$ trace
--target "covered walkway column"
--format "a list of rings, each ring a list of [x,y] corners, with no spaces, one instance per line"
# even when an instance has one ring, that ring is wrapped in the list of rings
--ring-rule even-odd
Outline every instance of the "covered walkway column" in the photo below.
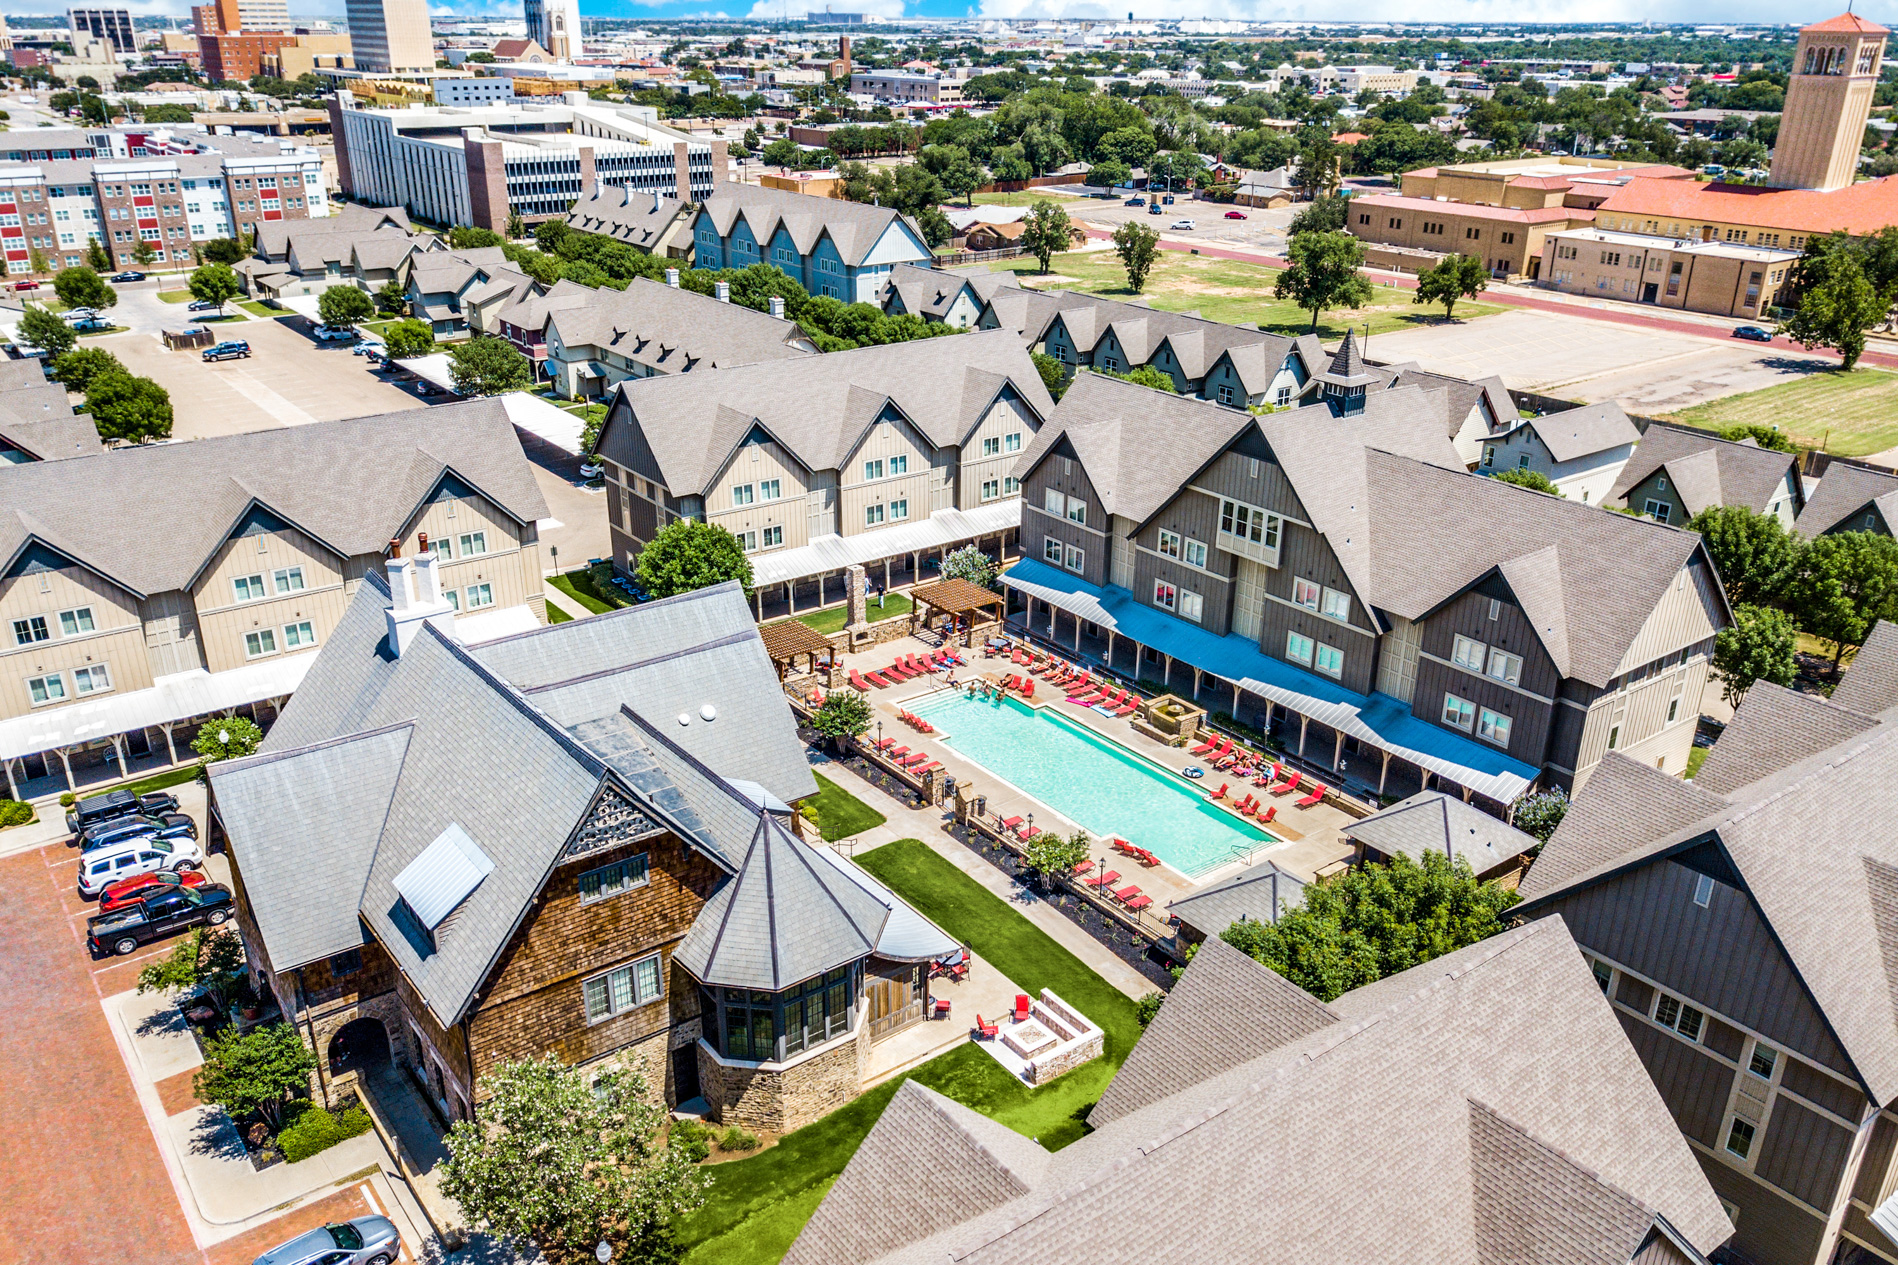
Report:
[[[1342,747],[1345,737],[1342,731],[1334,731],[1336,738],[1334,746],[1334,757],[1332,768],[1335,773],[1340,769],[1342,754]]]
[[[170,763],[175,765],[178,761],[175,749],[174,738],[174,728],[178,722],[173,721],[169,722],[160,722],[159,726],[163,732],[165,737]]]
[[[1384,794],[1392,752],[1388,750],[1382,750],[1382,764],[1378,788],[1378,793],[1380,797]]]
[[[1106,629],[1107,641],[1105,659],[1107,666],[1111,668],[1113,663],[1116,635],[1112,628]]]
[[[1301,714],[1300,719],[1299,745],[1297,753],[1302,759],[1305,755],[1305,746],[1309,717]]]
[[[73,779],[68,752],[68,748],[62,746],[54,749],[61,760],[68,791],[76,791],[76,786]]]

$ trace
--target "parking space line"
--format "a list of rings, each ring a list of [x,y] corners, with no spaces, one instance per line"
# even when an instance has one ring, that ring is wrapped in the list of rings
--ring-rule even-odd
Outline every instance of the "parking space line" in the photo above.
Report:
[[[231,388],[286,427],[313,424],[319,420],[270,387],[257,380],[241,367],[233,367],[228,373],[220,375]]]

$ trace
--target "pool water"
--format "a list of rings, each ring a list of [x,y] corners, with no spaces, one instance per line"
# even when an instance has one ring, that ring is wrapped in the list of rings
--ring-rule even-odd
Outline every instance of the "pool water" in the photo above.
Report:
[[[941,742],[1100,837],[1115,835],[1146,849],[1191,878],[1236,860],[1234,849],[1249,851],[1276,840],[1210,803],[1203,792],[1050,708],[1034,709],[1013,699],[994,701],[945,692],[915,705],[941,732]]]

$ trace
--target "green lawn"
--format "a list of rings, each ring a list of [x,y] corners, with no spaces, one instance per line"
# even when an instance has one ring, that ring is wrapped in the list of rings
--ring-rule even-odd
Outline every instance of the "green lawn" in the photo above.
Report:
[[[548,583],[561,591],[591,613],[598,614],[612,610],[612,606],[591,595],[591,585],[588,592],[581,592],[574,582],[570,575],[557,575],[548,578]]]
[[[182,304],[191,301],[192,295],[189,289],[178,289],[174,290],[162,290],[157,292],[157,297],[163,302],[175,304]]]
[[[678,1225],[688,1265],[775,1265],[904,1079],[913,1079],[1057,1150],[1087,1132],[1082,1117],[1097,1099],[1140,1033],[1134,1003],[1038,928],[918,840],[902,840],[861,855],[857,860],[950,934],[969,943],[983,960],[1030,993],[1047,986],[1104,1028],[1105,1056],[1036,1090],[1017,1082],[990,1055],[970,1044],[962,1045],[879,1087],[754,1157],[713,1166],[706,1205]]]
[[[1069,207],[1087,200],[1068,194],[1055,194],[1042,189],[1011,192],[977,193],[973,200],[975,205],[1029,206],[1039,201],[1050,201]]]
[[[110,790],[127,790],[137,795],[165,789],[197,779],[200,766],[196,763],[190,763],[140,780],[115,787]],[[180,756],[189,760],[191,752],[187,749],[181,749]],[[100,791],[79,798],[90,798],[110,791]]]
[[[1686,779],[1691,780],[1695,778],[1711,749],[1707,747],[1694,747],[1690,751],[1684,775]]]
[[[237,306],[259,317],[272,318],[290,314],[284,310],[274,309],[260,301],[251,300],[238,301]]]
[[[578,568],[551,578],[549,582],[573,598],[591,612],[597,614],[634,604],[610,584],[602,585],[595,581],[588,568]]]
[[[551,602],[547,602],[546,609],[549,625],[563,622],[570,622],[574,617],[570,615]]]
[[[1267,265],[1197,256],[1177,251],[1161,251],[1148,278],[1143,294],[1154,308],[1171,311],[1196,311],[1207,319],[1238,325],[1256,325],[1272,332],[1291,335],[1312,332],[1310,314],[1272,296],[1272,288],[1281,269]],[[1414,291],[1387,285],[1374,285],[1372,305],[1359,310],[1336,310],[1325,313],[1315,332],[1326,340],[1342,338],[1346,328],[1356,326],[1362,336],[1366,322],[1374,334],[1442,322],[1441,305],[1414,305]],[[1051,259],[1051,273],[1073,281],[1066,288],[1122,300],[1137,298],[1127,287],[1124,267],[1112,250],[1062,253]],[[1039,273],[1039,263],[1031,256],[994,261],[991,267],[1033,277]],[[1498,313],[1502,307],[1465,300],[1457,305],[1458,321]]]
[[[848,791],[821,775],[815,775],[819,792],[801,806],[805,817],[816,823],[823,839],[828,842],[848,838],[885,823],[887,819]]]
[[[909,615],[913,604],[905,594],[885,594],[880,603],[874,600],[867,602],[866,614],[869,621],[874,624],[889,619]],[[848,606],[844,605],[796,616],[798,620],[817,632],[827,635],[842,631],[848,615]]]
[[[1898,447],[1898,373],[1861,367],[1849,373],[1836,370],[1820,371],[1765,389],[1728,396],[1675,413],[1668,420],[1714,430],[1745,422],[1778,427],[1801,447],[1820,448],[1837,455],[1863,457]]]
[[[74,331],[77,337],[81,338],[90,337],[101,337],[128,331],[129,327],[113,325],[103,329],[83,331]]]

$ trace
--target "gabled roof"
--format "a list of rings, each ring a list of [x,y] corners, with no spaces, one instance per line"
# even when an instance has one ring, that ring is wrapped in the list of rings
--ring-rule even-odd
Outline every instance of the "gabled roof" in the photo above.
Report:
[[[1808,538],[1815,538],[1835,528],[1862,530],[1862,524],[1846,521],[1869,505],[1875,506],[1888,530],[1898,533],[1898,474],[1839,461],[1830,464],[1796,522],[1796,530]]]
[[[1665,465],[1690,516],[1717,505],[1734,505],[1764,511],[1790,471],[1794,473],[1795,500],[1803,491],[1797,477],[1797,455],[1764,449],[1751,439],[1739,442],[1726,441],[1707,432],[1661,424],[1650,424],[1608,495],[1611,501],[1624,499],[1633,488]]]
[[[822,237],[828,235],[845,267],[857,267],[894,224],[899,224],[919,245],[926,240],[913,221],[893,209],[727,181],[718,185],[701,206],[700,216],[711,223],[721,238],[727,237],[736,223],[743,219],[757,244],[765,247],[783,227],[801,254],[809,255]]]
[[[1446,393],[1446,423],[1452,437],[1461,430],[1471,412],[1486,402],[1493,425],[1507,426],[1517,413],[1503,380],[1495,375],[1472,380],[1427,371],[1416,364],[1383,366],[1381,371],[1390,375],[1388,386],[1395,387],[1410,385],[1443,389]]]
[[[1347,826],[1346,837],[1364,844],[1387,856],[1404,855],[1418,862],[1428,853],[1466,860],[1478,876],[1514,862],[1541,841],[1456,797],[1437,792],[1421,792]]]
[[[497,319],[524,331],[543,332],[548,319],[554,312],[580,308],[597,301],[601,290],[563,278],[545,293],[530,292],[522,294],[514,303],[504,306],[497,312]]]
[[[967,292],[978,309],[1000,290],[1019,287],[1014,272],[950,272],[938,269],[904,263],[893,266],[885,286],[884,307],[889,307],[889,294],[893,292],[900,297],[904,312],[918,316],[944,318],[959,296]]]
[[[475,283],[485,281],[504,271],[524,276],[511,266],[501,247],[484,247],[472,249],[429,252],[416,256],[409,275],[409,285],[417,293],[424,295],[440,293],[460,295]]]
[[[1567,462],[1625,447],[1635,447],[1642,438],[1641,433],[1618,404],[1612,400],[1523,419],[1496,432],[1499,436],[1524,428],[1532,430],[1556,462]]]
[[[967,389],[972,375],[980,375],[985,388],[1006,381],[1036,415],[1046,419],[1055,407],[1026,351],[1015,336],[999,331],[965,333],[738,367],[621,381],[601,442],[601,452],[613,457],[620,427],[636,424],[662,473],[662,482],[674,496],[706,492],[755,425],[788,450],[810,471],[834,470],[847,457],[888,402],[937,447],[959,446],[980,417],[970,403],[984,394]],[[991,392],[979,407],[985,410],[995,397]]]
[[[612,238],[649,253],[660,245],[667,231],[690,205],[675,197],[661,195],[656,191],[637,191],[629,184],[622,187],[600,182],[591,192],[574,202],[568,211],[567,224],[571,229]]]
[[[664,376],[795,358],[810,354],[813,348],[797,323],[736,303],[639,277],[622,292],[607,288],[591,291],[591,302],[550,306],[545,324],[550,346],[556,338],[570,348],[598,348],[651,367]]]
[[[68,414],[37,420],[20,420],[0,419],[0,438],[39,461],[55,461],[76,457],[96,456],[104,451],[95,423],[89,415],[72,416]],[[4,408],[4,399],[0,397],[0,408]]]
[[[1182,922],[1208,939],[1216,938],[1235,922],[1246,920],[1276,923],[1284,912],[1301,904],[1308,881],[1266,859],[1230,877],[1169,902],[1165,907]]]
[[[1888,710],[1875,717],[1762,683],[1753,687],[1693,785],[1612,753],[1598,767],[1522,884],[1523,913],[1545,913],[1565,896],[1691,849],[1711,845],[1726,858],[1875,1101],[1887,1105],[1898,1093],[1898,994],[1885,985],[1886,935],[1895,929],[1880,876],[1898,866],[1898,712]],[[1887,633],[1873,649],[1876,677],[1889,677],[1898,639]]]
[[[1890,34],[1889,29],[1848,11],[1832,18],[1800,28],[1800,33],[1849,33],[1875,35]]]
[[[405,232],[411,227],[407,211],[400,207],[370,207],[354,203],[336,203],[329,216],[307,219],[261,221],[255,224],[257,253],[267,259],[283,260],[293,241],[332,234],[358,235],[373,232],[384,225],[393,225]]]
[[[71,460],[21,464],[0,477],[0,554],[10,559],[36,537],[142,595],[186,587],[251,507],[258,507],[298,527],[345,557],[379,553],[446,477],[454,477],[489,498],[522,524],[548,516],[546,504],[505,410],[498,400],[478,400],[382,415],[162,445],[134,445]]]
[[[947,1120],[986,1140],[994,1127],[960,1104],[927,1100],[927,1118],[909,1109],[878,1121],[786,1256],[786,1264],[921,1265],[926,1262],[1122,1265],[1151,1259],[1155,1243],[1190,1243],[1196,1259],[1276,1265],[1344,1265],[1399,1256],[1446,1265],[1564,1265],[1572,1261],[1629,1262],[1656,1230],[1677,1235],[1695,1263],[1732,1233],[1718,1201],[1564,927],[1553,920],[1504,933],[1321,1006],[1307,998],[1305,1009],[1225,945],[1208,941],[1095,1110],[1099,1127],[1036,1166],[1007,1152],[1008,1183],[984,1179],[960,1210],[935,1202],[926,1218],[880,1217],[892,1190],[905,1189]],[[1337,1190],[1376,1191],[1339,1214]],[[1115,1110],[1121,1077],[1143,1083]],[[1181,1172],[1218,1172],[1218,1181],[1177,1181]],[[947,1169],[980,1149],[954,1145]],[[1322,1171],[1322,1183],[1288,1178]]]
[[[1898,706],[1898,625],[1881,619],[1874,625],[1840,683],[1832,691],[1829,700],[1833,705],[1866,714],[1875,714]]]

